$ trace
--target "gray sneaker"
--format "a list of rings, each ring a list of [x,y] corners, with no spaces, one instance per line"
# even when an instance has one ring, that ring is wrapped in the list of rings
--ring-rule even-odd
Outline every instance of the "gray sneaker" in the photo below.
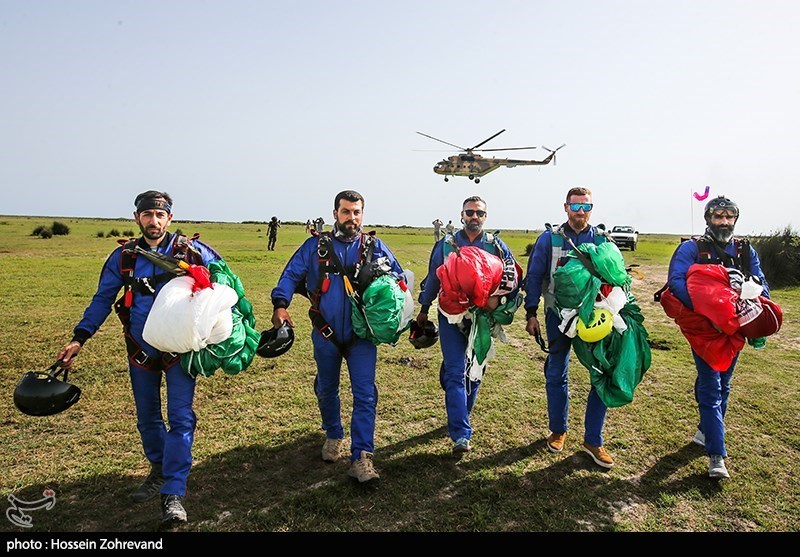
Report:
[[[370,484],[377,483],[380,477],[373,464],[373,453],[362,450],[360,456],[360,458],[352,462],[347,474],[352,478],[357,479],[360,484]]]
[[[161,496],[162,513],[161,524],[161,528],[171,528],[180,524],[187,522],[187,515],[183,505],[183,497],[177,495],[171,494]]]
[[[325,462],[334,463],[340,458],[343,444],[343,439],[338,439],[326,438],[326,439],[321,452],[322,458]]]
[[[724,462],[724,458],[720,455],[710,455],[709,460],[709,469],[708,473],[710,478],[729,478],[730,476],[728,472]]]
[[[702,447],[705,447],[705,436],[703,432],[702,432],[698,429],[692,440],[693,443],[698,445]]]
[[[454,442],[452,449],[452,453],[457,456],[461,456],[465,453],[471,450],[470,440],[464,437],[462,437]]]
[[[151,466],[151,470],[150,472],[143,482],[131,496],[134,502],[140,503],[148,501],[154,498],[159,494],[161,486],[164,484],[165,480],[162,473],[162,465],[153,463]]]

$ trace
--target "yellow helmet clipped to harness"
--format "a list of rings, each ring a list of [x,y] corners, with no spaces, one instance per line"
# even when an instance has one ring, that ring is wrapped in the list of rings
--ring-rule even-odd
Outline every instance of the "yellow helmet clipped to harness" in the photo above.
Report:
[[[586,342],[591,343],[597,342],[603,339],[611,332],[613,325],[613,316],[609,310],[605,309],[599,309],[595,308],[592,313],[589,324],[584,324],[582,320],[578,319],[576,329],[578,337]]]

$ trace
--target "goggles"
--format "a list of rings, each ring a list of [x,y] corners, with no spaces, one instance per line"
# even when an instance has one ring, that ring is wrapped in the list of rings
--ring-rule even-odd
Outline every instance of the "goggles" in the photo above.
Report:
[[[576,212],[580,211],[582,208],[586,212],[591,211],[593,207],[593,203],[568,203],[568,206],[571,211]]]
[[[467,209],[463,211],[466,215],[466,216],[471,217],[476,214],[480,218],[481,218],[487,215],[486,211],[480,210]]]

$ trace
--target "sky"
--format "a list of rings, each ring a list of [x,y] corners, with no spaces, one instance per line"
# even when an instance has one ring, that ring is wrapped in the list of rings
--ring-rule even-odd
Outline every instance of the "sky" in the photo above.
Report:
[[[489,229],[534,229],[565,220],[563,203],[568,188],[584,185],[593,191],[592,224],[633,225],[642,233],[701,233],[703,204],[692,193],[728,196],[741,206],[736,233],[761,234],[798,226],[797,216],[780,201],[800,187],[800,71],[800,2],[789,0],[701,0],[509,1],[404,0],[399,2],[305,0],[301,2],[223,0],[0,0],[0,214],[77,217],[132,217],[134,195],[151,188],[172,194],[175,220],[225,221],[304,220],[322,215],[330,223],[335,193],[352,188],[365,195],[365,224],[429,226],[434,219],[458,221],[462,200],[476,194],[487,200]],[[474,146],[502,129],[507,130],[483,148],[538,146],[536,150],[485,154],[542,160],[550,149],[563,144],[555,165],[501,168],[474,183],[462,176],[446,182],[432,170],[435,163],[459,150],[418,135],[418,131],[462,147]]]

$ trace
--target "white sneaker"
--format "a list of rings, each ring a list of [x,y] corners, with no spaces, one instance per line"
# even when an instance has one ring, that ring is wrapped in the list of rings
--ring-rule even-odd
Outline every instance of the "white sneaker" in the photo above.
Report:
[[[702,447],[705,447],[705,436],[703,432],[702,432],[698,429],[696,433],[692,439],[692,442]]]
[[[373,453],[362,450],[360,456],[360,458],[352,462],[347,474],[353,478],[358,480],[359,484],[371,484],[378,481],[380,477],[373,464]]]
[[[326,462],[332,463],[335,462],[340,458],[343,444],[343,439],[338,439],[326,438],[321,453],[322,459]]]
[[[709,478],[729,478],[730,476],[728,472],[724,462],[724,458],[720,455],[711,455],[709,458]]]

